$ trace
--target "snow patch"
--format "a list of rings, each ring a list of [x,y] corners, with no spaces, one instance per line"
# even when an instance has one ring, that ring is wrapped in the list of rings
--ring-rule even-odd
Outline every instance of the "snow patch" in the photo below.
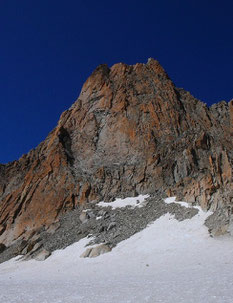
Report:
[[[176,197],[174,196],[175,197],[171,197],[164,199],[165,203],[168,204],[175,203],[187,208],[193,208],[198,209],[198,210],[203,212],[202,208],[199,206],[193,206],[191,203],[183,201],[176,201]],[[212,212],[210,211],[208,211],[208,216],[212,214]]]
[[[175,197],[171,197],[164,199],[165,203],[168,204],[175,203],[185,207],[188,208],[192,207],[192,205],[190,203],[182,201],[176,201],[176,197],[174,196]]]
[[[109,206],[113,208],[111,209],[122,208],[123,208],[127,206],[134,207],[143,207],[146,199],[149,198],[149,195],[140,195],[136,197],[130,197],[123,199],[121,199],[119,198],[112,202],[99,202],[98,205],[102,207],[107,207]]]

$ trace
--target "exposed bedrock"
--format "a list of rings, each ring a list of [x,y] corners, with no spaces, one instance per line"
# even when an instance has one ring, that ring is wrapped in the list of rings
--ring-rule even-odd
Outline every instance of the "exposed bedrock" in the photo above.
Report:
[[[21,236],[27,239],[32,233],[50,225],[58,220],[60,215],[71,209],[102,200],[112,200],[116,197],[150,193],[160,190],[170,196],[175,195],[188,201],[198,203],[205,209],[215,209],[233,202],[232,172],[233,130],[233,101],[214,104],[209,108],[203,103],[184,90],[176,88],[158,61],[150,58],[146,64],[138,64],[131,66],[122,63],[109,67],[105,65],[99,66],[86,81],[76,102],[62,114],[57,126],[40,145],[18,160],[5,165],[0,165],[0,242],[8,245]]]

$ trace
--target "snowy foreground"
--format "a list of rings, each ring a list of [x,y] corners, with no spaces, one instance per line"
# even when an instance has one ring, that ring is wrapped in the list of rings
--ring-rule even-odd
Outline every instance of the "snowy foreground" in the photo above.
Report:
[[[62,250],[54,252],[52,256],[43,262],[33,261],[24,261],[11,260],[0,265],[0,303],[26,303],[30,302],[37,303],[66,303],[91,302],[95,303],[112,302],[152,302],[192,303],[233,302],[233,239],[226,237],[215,239],[209,237],[207,229],[202,223],[209,214],[199,211],[198,215],[189,220],[178,222],[171,215],[167,214],[156,221],[141,232],[122,242],[111,252],[92,259],[78,257],[83,253],[85,244],[91,239],[85,239]],[[165,202],[169,203],[174,201],[170,198]]]

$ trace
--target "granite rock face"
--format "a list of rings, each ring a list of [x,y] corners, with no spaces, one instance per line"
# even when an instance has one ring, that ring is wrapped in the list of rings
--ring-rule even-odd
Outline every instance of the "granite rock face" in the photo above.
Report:
[[[138,64],[131,66],[122,63],[109,67],[105,65],[99,66],[86,81],[79,97],[69,110],[65,111],[61,116],[57,126],[39,146],[17,161],[4,165],[0,165],[0,242],[8,245],[20,237],[26,239],[57,222],[60,216],[69,210],[102,200],[112,200],[116,197],[123,197],[162,190],[169,196],[175,195],[188,201],[198,203],[205,209],[215,209],[233,202],[232,168],[233,150],[233,100],[228,103],[224,101],[213,105],[209,108],[203,103],[184,90],[176,88],[158,61],[150,58],[146,64]]]

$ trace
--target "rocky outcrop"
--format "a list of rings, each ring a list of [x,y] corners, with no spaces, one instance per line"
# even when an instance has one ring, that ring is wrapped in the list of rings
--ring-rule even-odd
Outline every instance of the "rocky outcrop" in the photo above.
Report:
[[[8,245],[20,237],[26,239],[30,238],[32,233],[37,233],[58,221],[59,217],[67,211],[89,203],[95,203],[101,200],[111,200],[118,196],[136,195],[140,193],[153,193],[159,189],[170,195],[176,195],[189,201],[199,203],[205,210],[211,207],[215,209],[233,202],[232,173],[232,158],[233,142],[232,137],[233,101],[228,103],[223,101],[209,108],[186,91],[176,88],[157,60],[149,59],[147,64],[138,64],[131,66],[122,63],[109,67],[105,65],[100,65],[86,81],[78,99],[71,108],[62,114],[57,126],[39,146],[17,161],[4,165],[0,165],[0,242]]]

